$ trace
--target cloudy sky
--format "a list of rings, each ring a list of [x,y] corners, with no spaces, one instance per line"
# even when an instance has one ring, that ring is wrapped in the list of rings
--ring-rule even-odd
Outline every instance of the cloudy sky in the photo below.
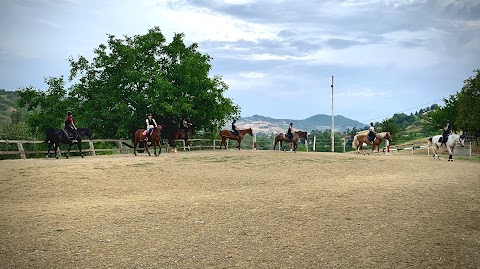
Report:
[[[188,42],[198,42],[201,51],[213,56],[213,74],[221,74],[230,87],[226,95],[242,107],[242,117],[257,114],[279,118],[301,119],[320,113],[331,114],[331,75],[335,76],[335,113],[364,122],[380,119],[391,114],[428,104],[459,91],[465,79],[472,75],[474,69],[480,68],[480,0],[358,0],[332,1],[322,0],[300,1],[272,0],[149,0],[142,1],[114,0],[99,1],[86,0],[4,0],[0,2],[0,88],[11,90],[28,85],[44,88],[43,80],[45,76],[68,75],[67,57],[71,55],[93,56],[92,50],[106,39],[106,34],[123,35],[142,34],[157,25],[170,40],[174,32],[184,32]]]

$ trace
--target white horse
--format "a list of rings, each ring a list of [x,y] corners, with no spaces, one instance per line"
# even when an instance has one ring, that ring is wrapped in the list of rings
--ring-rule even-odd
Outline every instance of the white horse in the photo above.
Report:
[[[464,147],[465,138],[463,134],[461,135],[456,134],[452,134],[448,136],[448,137],[446,145],[447,149],[448,149],[449,157],[448,161],[453,161],[453,151],[457,144],[459,143],[461,147]],[[441,147],[442,143],[440,142],[439,141],[442,136],[443,135],[438,135],[431,138],[429,138],[429,140],[430,144],[435,146],[434,149],[434,153],[433,158],[437,157],[439,161],[439,157],[437,153],[438,149]]]

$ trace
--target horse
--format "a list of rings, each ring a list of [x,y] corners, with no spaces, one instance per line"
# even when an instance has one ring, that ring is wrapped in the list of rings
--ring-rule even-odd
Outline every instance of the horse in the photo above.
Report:
[[[149,141],[151,146],[153,145],[154,149],[154,155],[157,156],[162,153],[161,152],[161,132],[163,128],[163,125],[159,125],[153,129],[150,135],[150,137],[148,141],[145,141],[145,149],[147,152],[149,156],[151,156],[148,146]],[[142,133],[146,132],[146,129],[138,129],[135,133],[132,139],[133,141],[134,155],[137,156],[137,147],[140,141],[144,141],[146,137],[147,136]],[[159,148],[159,152],[157,155],[156,146],[160,147]]]
[[[453,161],[453,151],[457,144],[458,142],[462,148],[464,145],[465,141],[465,137],[462,133],[462,135],[454,134],[450,134],[447,139],[446,145],[449,155],[448,161]],[[433,158],[437,157],[438,160],[440,160],[439,156],[437,153],[438,149],[441,147],[442,143],[440,142],[439,141],[442,136],[443,135],[437,135],[430,138],[429,139],[429,144],[431,145],[435,145]]]
[[[195,127],[189,123],[189,127],[186,135],[182,128],[174,127],[172,131],[168,137],[168,142],[170,147],[176,148],[176,140],[180,139],[184,140],[184,144],[186,148],[190,151],[190,147],[189,142],[188,140],[191,134],[195,131]],[[167,150],[170,151],[170,149]]]
[[[363,143],[370,144],[370,142],[368,139],[368,132],[362,132],[358,133],[353,137],[352,148],[356,149],[358,154],[360,153],[359,150],[361,146],[363,151],[365,156],[365,152],[363,149]],[[368,154],[372,153],[377,147],[377,152],[380,156],[380,144],[382,143],[383,139],[390,141],[392,140],[390,132],[380,132],[382,133],[377,133],[372,145],[372,149]]]
[[[253,136],[253,132],[251,128],[246,129],[240,130],[239,131],[239,135],[237,136],[234,135],[232,131],[228,130],[221,130],[220,132],[221,140],[220,148],[221,150],[223,144],[226,150],[227,148],[226,143],[226,139],[232,140],[236,140],[238,143],[239,144],[235,147],[238,148],[240,151],[240,145],[243,138],[246,134],[251,134],[249,135]]]
[[[280,142],[280,146],[283,150],[283,142],[292,142],[293,144],[293,150],[296,152],[298,140],[302,138],[307,139],[307,132],[303,131],[296,131],[293,133],[293,137],[291,140],[286,137],[285,134],[281,133],[277,134],[275,137],[273,149],[275,150],[276,147],[278,142]]]
[[[54,145],[55,152],[55,156],[58,160],[58,149],[61,144],[65,144],[69,146],[68,147],[66,158],[69,159],[69,153],[73,144],[77,144],[80,154],[82,158],[84,157],[81,146],[81,140],[82,136],[87,136],[91,140],[93,133],[92,129],[86,128],[81,128],[77,129],[78,138],[76,143],[72,143],[72,141],[69,136],[65,130],[52,128],[48,128],[45,130],[46,134],[46,140],[43,142],[47,144],[47,154],[46,156],[48,159],[52,145]]]

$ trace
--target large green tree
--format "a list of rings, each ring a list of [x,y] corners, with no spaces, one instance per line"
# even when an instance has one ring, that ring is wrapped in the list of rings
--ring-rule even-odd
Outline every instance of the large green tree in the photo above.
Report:
[[[393,140],[398,140],[396,139],[400,138],[400,128],[395,121],[395,120],[393,117],[388,119],[383,120],[380,124],[380,130],[378,131],[385,132],[390,132]]]
[[[70,69],[69,81],[73,84],[66,90],[63,78],[58,78],[59,86],[45,92],[30,88],[23,89],[20,93],[20,104],[27,106],[33,112],[28,124],[42,128],[62,120],[62,115],[68,110],[73,110],[80,125],[93,128],[98,137],[128,137],[134,129],[143,127],[146,114],[151,112],[170,129],[182,119],[186,119],[193,123],[197,128],[213,132],[225,124],[226,120],[239,115],[239,107],[223,95],[228,88],[220,76],[210,76],[212,58],[207,54],[199,53],[197,43],[186,46],[183,34],[176,34],[169,44],[159,28],[155,27],[143,35],[127,36],[119,38],[109,34],[107,44],[100,44],[94,51],[94,57],[90,60],[83,56],[69,57]],[[53,112],[48,104],[53,104],[55,108]]]
[[[476,72],[476,75],[469,78],[464,81],[464,85],[461,91],[458,95],[458,118],[457,123],[459,127],[463,130],[478,134],[480,133],[480,69],[473,71]]]

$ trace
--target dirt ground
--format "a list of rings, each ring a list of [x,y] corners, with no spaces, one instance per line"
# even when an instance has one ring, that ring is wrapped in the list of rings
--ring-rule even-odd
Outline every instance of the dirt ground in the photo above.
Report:
[[[136,157],[124,155],[63,159],[37,159],[0,161],[0,268],[310,268],[480,268],[480,162],[460,160],[454,162],[436,161],[426,156],[357,156],[353,154],[263,152],[259,151],[169,153],[156,157]]]

